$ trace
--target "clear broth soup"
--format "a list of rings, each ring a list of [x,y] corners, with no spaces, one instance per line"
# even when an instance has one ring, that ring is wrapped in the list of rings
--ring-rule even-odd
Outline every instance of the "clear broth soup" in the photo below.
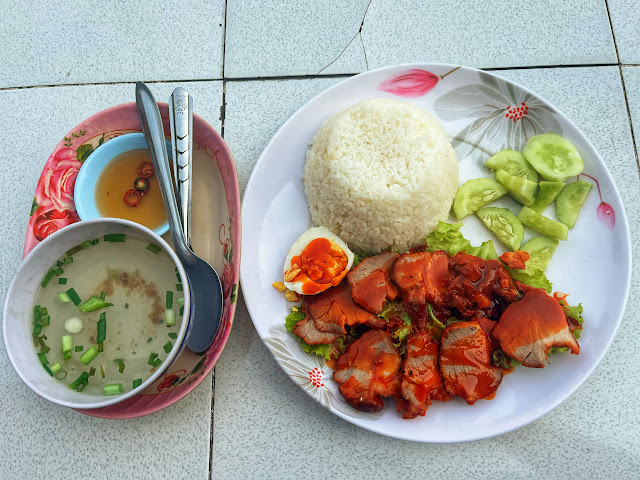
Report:
[[[36,296],[34,304],[34,345],[42,363],[61,381],[70,386],[81,376],[88,377],[72,388],[96,394],[106,393],[104,386],[120,384],[122,392],[129,391],[149,378],[166,358],[175,343],[182,321],[183,294],[179,276],[169,255],[158,247],[135,237],[118,234],[109,238],[118,240],[93,239],[71,250],[52,267],[53,275],[49,272]],[[85,301],[103,294],[105,302],[114,304],[86,313],[80,309]],[[96,349],[100,350],[98,332],[101,315],[106,319],[106,335],[100,352],[89,362],[84,364]],[[65,361],[61,338],[71,336],[73,346]],[[62,304],[58,294],[67,295],[73,299]],[[70,323],[82,323],[82,330],[77,333]],[[118,386],[106,389],[111,393],[120,393]],[[175,324],[170,327],[171,315],[175,314]],[[80,300],[70,293],[72,288]]]

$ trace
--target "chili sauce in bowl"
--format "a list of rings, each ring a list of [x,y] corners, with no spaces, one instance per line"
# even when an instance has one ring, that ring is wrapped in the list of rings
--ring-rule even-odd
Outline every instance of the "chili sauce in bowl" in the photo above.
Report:
[[[142,133],[130,133],[106,141],[90,154],[81,167],[76,180],[74,191],[74,200],[77,212],[81,220],[110,217],[129,220],[143,225],[161,235],[168,231],[167,217],[158,183],[146,142]],[[168,141],[166,150],[171,151]]]

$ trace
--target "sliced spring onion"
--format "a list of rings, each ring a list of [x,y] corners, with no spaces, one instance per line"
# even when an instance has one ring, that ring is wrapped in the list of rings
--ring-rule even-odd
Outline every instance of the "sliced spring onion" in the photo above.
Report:
[[[73,257],[69,256],[68,256],[63,259],[63,264],[69,264],[73,263]]]
[[[73,382],[68,386],[72,389],[75,390],[82,385],[84,389],[84,385],[88,384],[89,373],[85,371]]]
[[[156,358],[154,362],[153,363],[153,368],[157,368],[162,364],[162,360],[160,358]]]
[[[73,303],[77,306],[81,304],[82,303],[80,298],[74,288],[71,288],[66,291],[67,294],[70,298]]]
[[[83,249],[82,245],[78,245],[74,247],[66,252],[66,254],[67,256],[71,256],[76,253]]]
[[[41,352],[37,354],[37,355],[41,363],[44,365],[48,364],[49,362],[44,352]]]
[[[64,270],[61,268],[59,267],[53,270],[53,271],[56,276],[59,276],[64,273]]]
[[[134,380],[133,381],[133,390],[142,384],[142,379],[136,379]]]
[[[97,239],[92,239],[91,241],[91,245],[94,246],[98,244],[99,243],[99,239],[95,238]]]
[[[39,344],[38,342],[40,337],[36,336],[37,335],[32,335],[32,339],[34,347],[37,348],[38,348]]]
[[[41,322],[42,320],[42,325],[43,327],[51,325],[50,324],[50,317],[51,316],[47,315],[43,317],[42,316]]]
[[[96,372],[96,368],[95,367],[91,367],[90,372],[89,370],[89,375],[92,376],[94,376]]]
[[[178,281],[178,283],[182,283],[181,280],[180,274],[176,271],[176,277]]]
[[[148,362],[149,365],[153,365],[154,361],[158,358],[158,355],[155,353],[151,353],[149,357]]]
[[[41,313],[43,316],[48,315],[48,311],[47,307],[43,307],[42,309],[41,307]]]
[[[61,337],[61,341],[62,351],[63,353],[70,352],[72,352],[71,351],[73,347],[73,340],[71,335],[65,335]]]
[[[77,305],[80,310],[86,313],[92,312],[96,310],[108,307],[113,305],[112,303],[108,303],[103,299],[97,296],[92,296],[91,298],[79,305]]]
[[[126,238],[126,235],[124,234],[110,234],[109,237],[108,241],[112,243],[116,243],[125,242]]]
[[[184,312],[184,308],[182,305],[179,310],[180,317],[181,315],[182,317]]]
[[[42,329],[42,325],[35,325],[33,330],[33,334],[34,336],[38,336],[41,333]]]
[[[123,393],[123,389],[122,384],[108,384],[110,385],[105,385],[103,389],[105,395],[115,395]]]
[[[82,244],[81,243],[83,249],[87,249],[91,247],[91,241],[89,240],[85,240],[87,241],[83,241]]]
[[[173,308],[173,292],[171,291],[166,291],[166,308],[169,309]]]
[[[183,288],[182,284],[178,283],[179,284],[175,284],[176,290],[181,292],[182,290],[183,292]]]
[[[57,267],[60,267],[64,265],[65,264],[61,261],[59,261],[56,263]]]
[[[75,346],[74,351],[77,352],[82,352],[84,349],[85,348],[81,345],[77,346]]]
[[[122,359],[115,359],[116,363],[118,363],[118,367],[119,373],[123,373],[125,369],[126,366]]]
[[[176,323],[176,311],[170,308],[165,309],[165,325],[168,327],[174,326]]]
[[[101,375],[102,378],[105,378],[105,375],[102,364],[100,367]]]
[[[63,370],[55,374],[55,379],[56,378],[59,380],[64,380],[67,376],[67,372]]]
[[[67,303],[72,301],[72,299],[70,295],[66,292],[61,292],[57,294],[58,299],[60,302],[61,303]]]
[[[100,296],[101,299],[104,300],[105,300],[106,296],[106,293],[103,291],[101,291]]]
[[[54,272],[51,268],[46,274],[41,283],[42,288],[46,287],[54,275]]]
[[[168,335],[170,338],[175,339],[177,338],[177,334],[174,332],[169,332]]]
[[[65,361],[69,360],[71,357],[71,352],[69,351],[63,353],[63,357]]]
[[[179,306],[184,306],[184,297],[179,297],[178,299],[177,297],[177,302]]]
[[[102,342],[98,344],[98,352],[102,353],[104,348],[103,345],[103,343]]]
[[[66,285],[67,283],[67,278],[63,277],[59,277],[58,280],[58,284],[61,285]]]
[[[163,346],[165,353],[169,353],[173,347],[171,341],[167,341]]]
[[[106,337],[106,315],[104,311],[100,316],[100,318],[97,323],[97,343],[101,344],[105,341]]]
[[[34,319],[35,320],[37,320],[41,318],[42,316],[42,310],[40,306],[41,305],[35,305],[33,309]]]
[[[62,371],[62,367],[60,363],[58,362],[55,363],[50,366],[50,368],[51,372],[55,375],[61,371]]]
[[[160,253],[161,249],[160,247],[154,244],[150,244],[145,248],[148,250],[155,254],[156,254]]]
[[[110,236],[111,235],[108,234],[104,235],[103,239],[104,241],[108,241],[110,240]]]
[[[42,364],[42,365],[49,375],[53,377],[54,375],[52,371],[51,370],[48,365],[44,364]]]
[[[80,359],[81,361],[84,365],[88,365],[91,361],[93,361],[98,354],[98,347],[94,345],[93,345],[85,352],[83,354]]]

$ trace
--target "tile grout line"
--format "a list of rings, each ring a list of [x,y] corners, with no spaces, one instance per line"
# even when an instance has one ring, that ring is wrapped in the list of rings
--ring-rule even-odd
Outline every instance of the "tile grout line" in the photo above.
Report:
[[[640,177],[640,162],[638,156],[638,148],[636,142],[630,108],[626,90],[626,85],[622,68],[623,66],[620,62],[620,57],[611,16],[609,7],[608,0],[605,0],[605,6],[606,8],[615,49],[618,65],[619,74],[625,102],[630,130],[634,151],[637,169]]]
[[[228,0],[225,0],[223,30],[222,59],[222,104],[220,108],[220,112],[221,130],[220,134],[224,140],[226,109],[226,91],[225,68],[226,46]],[[213,456],[214,436],[214,417],[215,395],[215,377],[216,371],[215,364],[212,373],[212,386],[210,412],[210,432],[209,451],[208,480],[212,479]]]
[[[344,78],[353,76],[363,72],[354,72],[350,73],[328,74],[319,75],[315,74],[288,75],[274,76],[240,77],[202,78],[159,80],[141,80],[147,84],[181,83],[218,81],[227,82],[254,81],[319,79],[328,78]],[[631,64],[611,63],[593,63],[591,64],[572,64],[550,65],[515,66],[499,67],[491,67],[479,68],[480,70],[489,71],[540,69],[573,68],[614,67],[640,67],[640,64],[630,63]],[[24,86],[0,87],[0,92],[5,91],[22,90],[44,88],[73,87],[134,84],[137,80],[126,80],[128,81],[106,82],[96,82],[65,84],[56,84]]]

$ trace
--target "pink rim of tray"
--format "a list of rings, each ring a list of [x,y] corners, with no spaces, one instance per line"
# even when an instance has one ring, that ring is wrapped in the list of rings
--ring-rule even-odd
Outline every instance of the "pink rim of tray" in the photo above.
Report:
[[[203,150],[211,160],[215,160],[223,182],[228,212],[228,220],[220,225],[218,232],[214,232],[222,246],[224,268],[220,276],[223,285],[224,303],[221,329],[212,345],[189,372],[174,365],[160,380],[140,394],[112,406],[98,409],[76,411],[96,417],[120,419],[133,418],[153,413],[177,402],[198,386],[215,365],[229,336],[235,311],[239,273],[241,236],[240,215],[240,199],[236,168],[227,145],[215,129],[198,116],[194,114],[194,150]],[[96,147],[106,141],[126,133],[141,131],[135,103],[128,103],[112,107],[95,114],[72,129],[58,144],[47,161],[38,182],[32,206],[23,253],[23,258],[42,240],[52,233],[66,226],[79,221],[73,201],[73,191],[77,174],[83,162]],[[158,103],[165,130],[165,135],[169,136],[168,104]],[[186,350],[181,355],[194,354]]]

